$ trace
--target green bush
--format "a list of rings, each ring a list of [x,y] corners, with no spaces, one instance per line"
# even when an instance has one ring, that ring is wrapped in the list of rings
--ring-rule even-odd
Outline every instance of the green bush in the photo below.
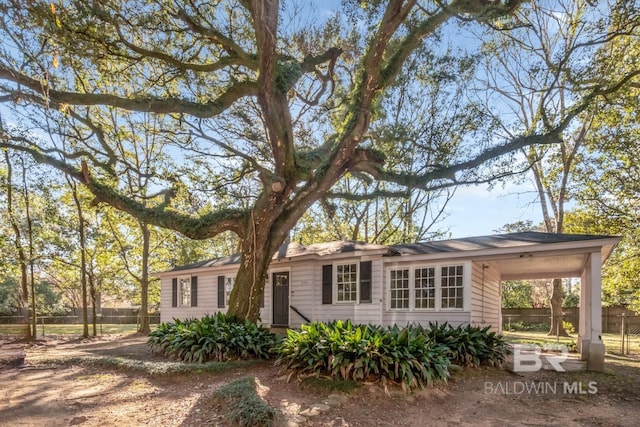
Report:
[[[575,333],[575,328],[572,322],[567,321],[563,321],[562,324],[563,324],[563,328],[567,333],[572,334],[570,333]]]
[[[483,328],[471,325],[454,327],[446,323],[438,325],[430,323],[429,328],[426,333],[430,340],[449,349],[448,355],[453,363],[464,366],[478,366],[482,364],[487,364],[493,366],[499,366],[504,362],[507,351],[507,347],[506,342],[503,337],[498,335],[494,332],[490,332],[489,326]]]
[[[515,332],[521,331],[524,332],[548,332],[550,328],[550,325],[541,323],[536,323],[526,324],[521,321],[516,322],[511,322],[506,325],[505,330]]]
[[[275,364],[281,367],[281,373],[304,375],[327,375],[331,377],[360,381],[381,379],[385,384],[387,380],[401,383],[406,390],[420,388],[437,380],[447,380],[450,375],[449,371],[450,361],[447,356],[448,348],[430,341],[422,327],[412,325],[401,329],[396,326],[387,328],[371,325],[354,325],[349,321],[336,321],[328,323],[314,322],[308,325],[303,325],[300,331],[289,330],[286,338],[277,349],[278,357]]]
[[[271,349],[279,342],[276,335],[250,321],[240,320],[222,313],[211,314],[198,319],[193,318],[184,320],[174,319],[174,322],[161,323],[156,330],[150,333],[148,343],[152,351],[187,362],[225,361],[230,359],[271,358]]]

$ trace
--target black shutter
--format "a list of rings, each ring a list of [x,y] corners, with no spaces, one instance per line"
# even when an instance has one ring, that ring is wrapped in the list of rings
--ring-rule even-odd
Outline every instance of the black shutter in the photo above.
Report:
[[[360,262],[360,303],[372,303],[372,261],[366,261],[364,262]]]
[[[224,308],[225,306],[225,276],[218,276],[218,291],[217,293],[218,297],[218,302],[217,307],[220,308]]]
[[[178,279],[173,277],[172,282],[172,307],[177,307],[178,299]]]
[[[192,276],[191,279],[191,307],[197,307],[197,276]]]
[[[322,268],[322,304],[332,304],[332,287],[333,289],[332,280],[332,265],[324,265]]]

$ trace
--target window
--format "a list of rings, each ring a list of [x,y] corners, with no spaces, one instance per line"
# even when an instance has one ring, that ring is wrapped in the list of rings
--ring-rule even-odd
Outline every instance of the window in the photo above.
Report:
[[[442,299],[441,304],[442,308],[463,308],[463,266],[459,265],[460,266],[450,266],[442,267],[441,275]]]
[[[390,303],[392,309],[409,309],[409,270],[406,269],[402,270],[391,270],[390,282],[391,296]]]
[[[464,309],[464,265],[445,266],[441,265],[433,266],[418,266],[389,270],[388,283],[388,308],[392,310],[433,310]]]
[[[429,268],[421,268],[415,269],[415,308],[420,309],[435,309],[435,268],[431,267]]]
[[[337,301],[340,302],[357,302],[357,285],[358,281],[357,274],[357,266],[356,262],[351,264],[337,265],[336,271]]]
[[[184,277],[179,277],[178,279],[179,305],[183,307],[191,307],[191,277],[186,276]]]

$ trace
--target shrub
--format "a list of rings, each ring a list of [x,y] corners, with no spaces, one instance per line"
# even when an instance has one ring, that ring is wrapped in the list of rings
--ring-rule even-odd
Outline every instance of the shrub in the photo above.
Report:
[[[464,366],[478,366],[482,364],[487,364],[493,366],[498,366],[502,364],[508,351],[506,343],[503,337],[498,335],[494,332],[490,332],[489,326],[483,328],[471,325],[454,327],[446,323],[438,325],[430,323],[429,328],[426,333],[430,340],[449,349],[448,355],[453,363]]]
[[[267,404],[257,395],[256,388],[256,382],[253,378],[245,377],[234,381],[219,388],[212,394],[213,402],[224,415],[225,419],[235,425],[244,426],[270,426],[274,425],[279,413],[278,411]]]
[[[385,384],[387,380],[401,383],[405,390],[420,388],[436,380],[447,380],[450,374],[449,369],[450,362],[446,354],[449,349],[429,340],[421,326],[408,326],[401,329],[395,326],[386,329],[379,326],[369,325],[354,325],[349,321],[335,321],[328,323],[315,322],[302,326],[300,331],[289,330],[286,338],[277,349],[278,357],[275,364],[281,367],[281,373],[304,375],[327,375],[331,377],[359,381],[381,379]]]
[[[517,332],[520,331],[527,332],[531,331],[532,332],[548,332],[551,325],[540,323],[536,323],[526,324],[521,321],[516,322],[511,322],[507,324],[505,330]]]
[[[572,322],[567,321],[563,321],[562,323],[563,325],[563,329],[568,333],[575,333],[575,328]]]
[[[150,333],[148,343],[152,351],[187,362],[223,361],[231,359],[266,358],[271,357],[271,349],[279,342],[276,335],[250,321],[240,320],[222,313],[207,315],[199,319],[194,318],[183,320],[176,319],[172,322],[161,323],[156,330]]]

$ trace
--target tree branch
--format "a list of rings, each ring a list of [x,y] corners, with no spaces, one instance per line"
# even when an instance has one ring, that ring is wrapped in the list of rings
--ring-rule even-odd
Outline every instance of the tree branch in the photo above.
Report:
[[[40,150],[19,144],[24,138],[0,135],[0,147],[23,152],[30,154],[37,163],[47,164],[63,172],[86,186],[95,197],[94,203],[104,202],[120,210],[128,213],[142,221],[164,228],[175,230],[190,238],[200,240],[213,237],[225,231],[232,231],[242,238],[243,232],[242,223],[246,220],[248,213],[245,209],[224,208],[217,211],[196,217],[180,213],[165,206],[147,207],[143,204],[131,198],[119,193],[111,187],[93,177],[84,162],[81,170],[54,157],[45,154]]]
[[[48,87],[48,81],[44,84],[40,81],[4,67],[0,67],[0,79],[7,80],[31,89],[34,93],[27,93],[17,89],[12,91],[8,96],[3,96],[0,100],[9,101],[12,97],[21,98],[27,98],[46,107],[51,100],[57,104],[88,105],[103,105],[121,108],[126,110],[142,112],[187,114],[200,118],[211,118],[223,112],[236,101],[241,98],[257,94],[258,88],[254,82],[237,82],[226,89],[217,99],[204,103],[199,103],[180,98],[168,98],[150,97],[126,98],[104,93],[85,93],[71,92],[53,89]],[[43,99],[43,88],[45,89],[46,99]]]

